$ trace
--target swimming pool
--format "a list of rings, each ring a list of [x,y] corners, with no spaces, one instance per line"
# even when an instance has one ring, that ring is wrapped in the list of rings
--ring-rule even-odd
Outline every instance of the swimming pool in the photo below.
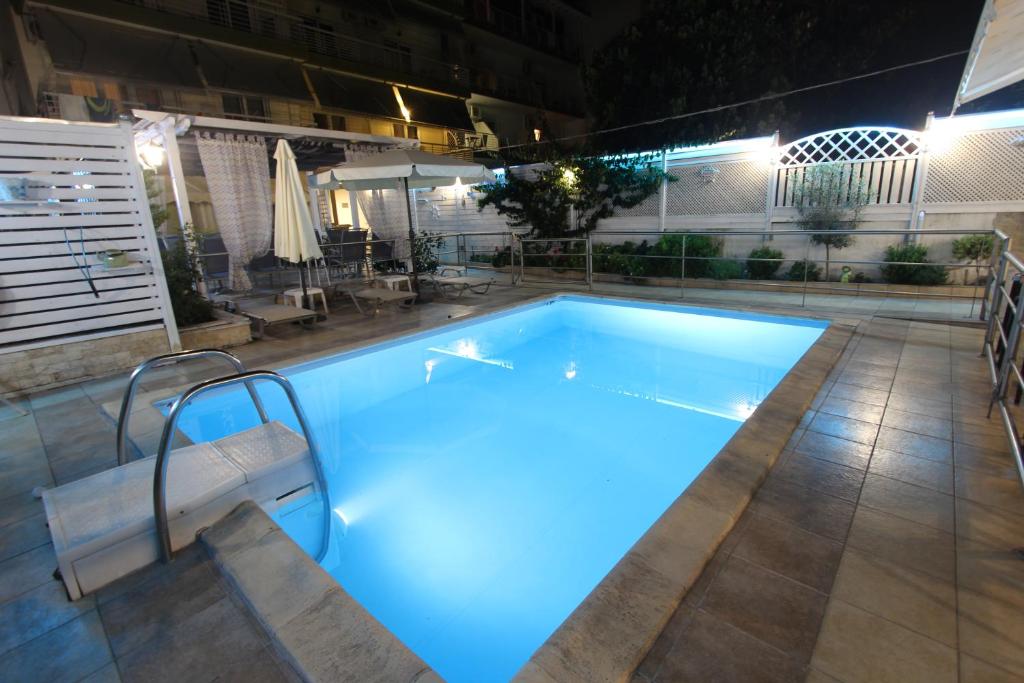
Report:
[[[349,593],[444,678],[451,681],[507,681],[686,488],[825,329],[825,322],[578,296],[562,296],[283,370],[293,383],[320,443],[336,518],[331,550],[322,564]],[[180,426],[193,440],[207,440],[257,424],[258,417],[243,393],[235,390],[202,398],[183,414]],[[317,551],[320,507],[306,500],[277,512],[278,522],[309,552]],[[296,426],[275,386],[259,388],[271,416]]]

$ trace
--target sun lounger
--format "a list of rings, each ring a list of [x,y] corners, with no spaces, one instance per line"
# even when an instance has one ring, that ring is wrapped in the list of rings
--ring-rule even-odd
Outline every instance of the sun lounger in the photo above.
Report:
[[[299,322],[307,326],[316,321],[318,314],[311,310],[290,305],[273,304],[253,306],[239,312],[249,318],[252,324],[253,336],[258,339],[262,337],[266,328],[276,324]]]
[[[348,295],[360,313],[370,316],[376,315],[384,305],[391,303],[396,304],[401,308],[408,308],[417,297],[417,293],[404,290],[393,290],[381,287],[374,287],[369,281],[362,280],[355,282],[348,282],[342,281],[334,284],[335,293]]]
[[[478,294],[486,294],[494,281],[494,277],[485,277],[460,275],[456,276],[442,275],[421,276],[420,280],[430,282],[441,295],[447,298],[454,298],[459,297],[468,290]]]

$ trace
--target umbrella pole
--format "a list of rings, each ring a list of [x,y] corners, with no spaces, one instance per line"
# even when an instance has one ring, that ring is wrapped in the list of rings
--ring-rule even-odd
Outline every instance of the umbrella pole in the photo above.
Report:
[[[407,176],[403,181],[407,207],[407,212],[409,239],[410,245],[410,260],[412,271],[413,288],[418,294],[419,290],[418,274],[415,261],[415,252],[416,236],[413,222],[412,211],[412,201],[410,197]]]
[[[308,267],[308,260],[303,260],[299,267],[300,279],[300,283],[302,290],[302,308],[308,308],[308,287],[307,283]]]

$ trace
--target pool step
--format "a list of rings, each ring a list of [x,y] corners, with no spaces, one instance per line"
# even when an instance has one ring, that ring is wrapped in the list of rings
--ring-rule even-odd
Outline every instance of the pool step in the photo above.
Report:
[[[156,457],[150,456],[44,492],[43,502],[60,570],[71,599],[78,598],[159,559],[153,507],[153,478]],[[315,471],[305,440],[284,424],[275,420],[213,442],[191,445],[172,451],[168,460],[167,497],[172,549],[177,550],[194,542],[197,532],[217,522],[244,501],[251,500],[273,512],[280,497],[316,481]]]

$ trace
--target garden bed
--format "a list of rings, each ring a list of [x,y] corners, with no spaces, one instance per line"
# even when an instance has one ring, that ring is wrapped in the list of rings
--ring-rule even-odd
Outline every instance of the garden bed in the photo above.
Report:
[[[219,309],[214,309],[216,320],[191,326],[178,328],[182,349],[221,348],[227,348],[247,344],[252,340],[249,320],[245,317],[229,313]]]

